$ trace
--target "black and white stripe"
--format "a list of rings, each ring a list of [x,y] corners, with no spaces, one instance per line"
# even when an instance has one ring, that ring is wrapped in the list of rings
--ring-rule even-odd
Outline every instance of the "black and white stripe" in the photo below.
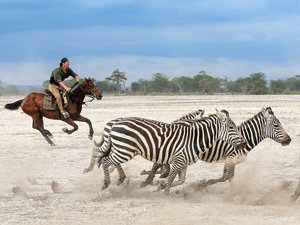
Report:
[[[143,120],[143,118],[135,117],[130,117],[128,118],[119,118],[111,121],[107,123],[104,129],[103,134],[99,143],[98,144],[95,140],[94,143],[98,148],[94,148],[92,152],[92,155],[90,164],[87,169],[86,167],[83,172],[83,173],[87,173],[93,170],[94,168],[96,158],[104,154],[105,154],[105,152],[109,151],[109,147],[108,145],[110,142],[110,136],[111,130],[114,124],[120,121],[130,119],[136,119]],[[189,113],[185,115],[174,121],[173,122],[173,123],[178,122],[184,120],[196,119],[200,119],[203,115],[204,114],[204,110],[200,109],[199,110]],[[122,165],[117,165],[116,167],[119,173],[119,176],[118,185],[122,183],[126,177],[126,176],[121,166]],[[161,123],[163,122],[154,121],[153,122],[162,124]],[[114,167],[110,169],[113,171],[115,167]]]
[[[195,163],[199,158],[201,154],[210,148],[217,139],[221,139],[238,148],[243,147],[243,141],[233,121],[231,120],[227,111],[221,111],[216,114],[197,120],[185,120],[170,124],[150,120],[135,118],[131,118],[114,123],[112,128],[109,142],[107,145],[111,152],[99,157],[99,166],[102,162],[105,178],[103,188],[109,187],[110,181],[108,166],[113,165],[117,165],[130,160],[136,155],[140,155],[150,161],[160,164],[173,164],[168,178],[165,193],[169,193],[171,185],[177,173],[185,166]]]
[[[225,162],[223,173],[222,177],[218,179],[212,179],[206,182],[201,184],[203,188],[204,187],[218,182],[223,182],[227,180],[231,180],[234,176],[235,165],[245,161],[248,153],[256,146],[267,137],[285,146],[289,144],[291,140],[290,136],[286,132],[280,122],[276,117],[270,107],[265,108],[267,109],[263,108],[258,114],[242,123],[238,128],[242,136],[246,142],[246,147],[243,149],[237,149],[222,140],[218,140],[205,152],[200,156],[200,160],[210,163],[217,162]],[[183,171],[178,181],[173,183],[173,186],[179,185],[183,183],[185,179],[185,171]],[[148,182],[152,182],[151,177],[147,177]]]

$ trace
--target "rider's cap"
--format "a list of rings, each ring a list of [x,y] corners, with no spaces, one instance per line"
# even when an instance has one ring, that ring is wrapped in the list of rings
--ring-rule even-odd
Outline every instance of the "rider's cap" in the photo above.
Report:
[[[62,58],[61,61],[60,65],[61,67],[63,62],[64,63],[68,61],[68,58]]]

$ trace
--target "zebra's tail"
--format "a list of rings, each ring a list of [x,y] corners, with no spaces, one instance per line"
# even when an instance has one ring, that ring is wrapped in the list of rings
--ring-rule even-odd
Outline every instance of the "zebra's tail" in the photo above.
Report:
[[[9,103],[4,106],[6,109],[12,110],[16,110],[20,107],[23,100],[24,99],[20,100],[19,100],[13,103]]]
[[[101,136],[101,139],[99,143],[96,142],[96,140],[94,140],[94,145],[98,147],[99,147],[103,144],[104,140],[103,136]]]

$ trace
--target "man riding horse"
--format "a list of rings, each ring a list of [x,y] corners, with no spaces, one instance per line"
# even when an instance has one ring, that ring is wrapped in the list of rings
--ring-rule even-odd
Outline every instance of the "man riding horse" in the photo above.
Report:
[[[62,115],[66,118],[70,117],[70,114],[66,111],[65,110],[62,103],[62,99],[59,90],[60,87],[64,88],[67,92],[71,92],[71,88],[66,86],[63,82],[64,80],[70,76],[71,76],[76,79],[77,82],[79,82],[79,76],[70,68],[69,67],[70,64],[68,59],[66,58],[62,58],[64,59],[61,59],[60,67],[57,68],[52,71],[50,78],[49,89],[56,99],[59,109]]]

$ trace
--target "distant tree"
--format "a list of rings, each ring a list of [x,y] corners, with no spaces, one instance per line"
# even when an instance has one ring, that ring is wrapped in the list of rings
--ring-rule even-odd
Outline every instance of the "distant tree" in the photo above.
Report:
[[[162,93],[165,92],[169,91],[169,85],[170,83],[166,75],[165,75],[161,73],[156,73],[152,75],[152,80],[151,80],[149,89],[154,92]]]
[[[20,92],[20,91],[16,85],[8,85],[4,90],[5,94],[9,94],[7,95],[14,94],[19,94]]]
[[[286,80],[282,79],[277,79],[279,80],[271,80],[270,83],[270,89],[269,87],[270,93],[274,94],[278,94],[283,92],[283,91],[287,89],[287,85]]]
[[[47,80],[43,82],[43,87],[46,89],[50,88],[49,87],[49,82],[50,84],[49,80]]]
[[[3,83],[1,79],[0,80],[0,95],[1,97],[4,93],[4,88],[2,87]]]
[[[200,89],[203,93],[216,92],[220,92],[221,90],[221,85],[222,79],[218,78],[215,78],[209,75],[207,75],[205,71],[201,71],[196,75],[194,76],[195,84],[198,83],[198,91],[200,87]]]
[[[171,82],[175,83],[176,84],[176,88],[177,92],[179,88],[179,91],[183,93],[187,92],[191,92],[194,91],[193,88],[194,82],[195,82],[193,78],[184,76],[180,76],[182,77],[176,77],[171,80]]]
[[[110,77],[108,77],[105,79],[114,83],[116,83],[116,93],[119,93],[120,91],[120,84],[123,83],[124,89],[125,93],[126,92],[126,88],[125,84],[127,80],[126,75],[125,77],[125,72],[120,72],[119,69],[115,69],[117,70],[114,70]]]
[[[287,88],[291,90],[292,91],[300,91],[300,75],[295,75],[294,77],[290,78],[289,77],[286,81]]]
[[[138,82],[133,82],[131,85],[131,91],[135,93],[141,92],[145,93],[149,90],[146,89],[150,86],[150,81],[143,79],[139,79]]]
[[[101,92],[115,92],[116,88],[116,84],[113,83],[108,81],[109,80],[104,80],[106,81],[99,81],[95,83],[98,88]]]
[[[248,93],[257,95],[266,94],[268,93],[266,76],[265,75],[264,73],[258,72],[260,73],[255,73],[250,75],[250,77],[245,78],[246,85],[247,91]]]
[[[226,88],[228,92],[235,93],[243,93],[247,92],[246,81],[244,78],[239,78],[235,81],[228,81],[226,84]]]

